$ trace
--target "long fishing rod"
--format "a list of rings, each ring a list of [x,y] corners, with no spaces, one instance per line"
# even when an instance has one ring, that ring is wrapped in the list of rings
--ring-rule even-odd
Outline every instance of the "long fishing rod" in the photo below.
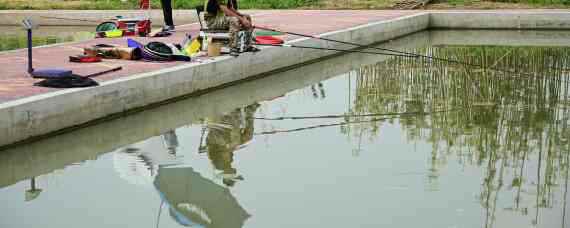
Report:
[[[343,52],[356,53],[360,53],[369,54],[384,55],[391,56],[406,57],[417,58],[417,56],[409,55],[404,55],[391,53],[375,52],[364,51],[354,50],[339,49],[331,48],[315,47],[309,46],[305,46],[289,44],[256,44],[255,45],[259,46],[263,46],[284,47],[298,48],[307,49],[324,50],[335,51]]]
[[[518,74],[529,75],[533,75],[526,73],[522,72],[518,72],[504,69],[491,67],[486,67],[482,65],[469,63],[450,59],[442,58],[431,56],[410,52],[406,52],[392,49],[376,47],[372,47],[365,45],[355,43],[351,42],[337,40],[305,34],[298,33],[294,32],[283,31],[275,29],[258,26],[252,26],[255,28],[271,31],[283,33],[310,38],[333,42],[355,46],[369,49],[373,49],[392,52],[395,53],[415,56],[416,57],[420,57],[435,60],[465,65],[482,68],[488,69],[501,72]]]
[[[103,20],[99,21],[84,19],[73,18],[59,17],[44,16],[40,16],[41,18],[52,19],[64,20],[79,21],[86,22],[99,23],[103,22]]]

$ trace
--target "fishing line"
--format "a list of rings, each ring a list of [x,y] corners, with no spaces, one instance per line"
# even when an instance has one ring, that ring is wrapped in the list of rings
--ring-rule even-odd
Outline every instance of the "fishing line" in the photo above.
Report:
[[[407,57],[416,58],[419,56],[407,55],[395,54],[391,53],[373,52],[354,50],[338,49],[332,48],[314,47],[310,46],[306,46],[287,44],[256,44],[254,45],[261,46],[268,46],[281,47],[285,47],[300,48],[305,49],[326,50],[343,52],[360,53],[368,54],[385,55],[390,56]]]
[[[442,61],[459,64],[476,67],[497,71],[507,73],[527,75],[535,75],[530,73],[519,72],[498,68],[491,67],[487,67],[482,65],[469,63],[455,60],[430,56],[420,54],[411,52],[406,52],[392,49],[376,47],[372,47],[355,43],[337,40],[305,34],[298,33],[285,31],[258,26],[253,26],[255,28],[277,32],[285,33],[287,34],[299,36],[316,39],[344,44],[370,49],[374,49],[378,50],[387,51],[400,54],[411,55],[415,57],[419,57],[426,58],[434,60]]]

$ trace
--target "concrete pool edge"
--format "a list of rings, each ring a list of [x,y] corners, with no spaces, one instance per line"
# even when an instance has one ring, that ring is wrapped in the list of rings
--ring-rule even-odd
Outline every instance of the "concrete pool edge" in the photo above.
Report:
[[[430,12],[430,21],[429,28],[452,29],[519,29],[523,30],[532,29],[542,29],[557,30],[570,29],[570,10],[529,10],[527,11],[436,11]]]
[[[21,99],[0,104],[0,146],[7,145],[32,139],[60,130],[80,125],[115,114],[143,107],[181,96],[246,79],[252,76],[321,58],[336,53],[303,49],[265,48],[262,52],[244,54],[238,58],[228,57],[221,57],[203,64],[192,63],[152,72],[135,75],[103,83],[98,87],[83,89],[70,89]],[[445,22],[449,20],[456,21],[483,21],[493,17],[502,23],[500,29],[551,29],[554,24],[560,29],[570,29],[570,23],[562,19],[570,18],[570,13],[557,11],[552,13],[539,11],[537,12],[524,12],[525,16],[546,20],[550,19],[553,23],[520,23],[520,15],[512,14],[507,15],[494,12],[473,12],[466,16],[464,12],[423,12],[386,21],[376,22],[324,34],[328,38],[364,44],[369,44],[385,41],[432,27],[463,28],[465,27],[452,27],[462,24]],[[322,41],[307,39],[295,40],[296,44],[311,46],[324,46]],[[337,48],[347,48],[347,46],[327,42],[326,47]],[[511,27],[504,27],[510,23]]]

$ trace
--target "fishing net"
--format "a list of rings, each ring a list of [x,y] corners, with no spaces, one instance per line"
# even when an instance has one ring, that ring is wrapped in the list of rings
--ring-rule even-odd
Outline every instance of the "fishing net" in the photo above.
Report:
[[[142,50],[142,55],[143,59],[150,61],[168,61],[172,60],[173,51],[171,47],[161,42],[150,42],[144,46]]]
[[[117,26],[115,22],[104,22],[100,24],[96,27],[96,32],[102,32],[109,31],[117,29]]]

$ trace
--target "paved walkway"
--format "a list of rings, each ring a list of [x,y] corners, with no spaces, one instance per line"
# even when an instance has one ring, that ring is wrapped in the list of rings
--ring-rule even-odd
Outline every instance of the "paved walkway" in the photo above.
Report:
[[[337,11],[299,10],[287,10],[279,11],[273,10],[268,12],[258,12],[253,15],[254,24],[261,26],[282,30],[314,35],[378,21],[391,19],[416,13],[412,11]],[[186,63],[180,62],[157,63],[140,61],[112,60],[105,60],[100,63],[72,63],[68,61],[68,56],[82,53],[83,48],[102,43],[126,46],[126,38],[116,38],[112,39],[95,39],[83,42],[56,45],[48,47],[34,48],[33,57],[34,68],[57,67],[69,69],[78,74],[87,74],[97,72],[117,66],[122,66],[123,70],[113,73],[100,76],[95,79],[102,82],[128,76],[162,69]],[[32,86],[39,79],[33,79],[26,73],[27,65],[27,57],[25,49],[1,54],[0,55],[0,103],[59,90]],[[175,35],[165,38],[153,38],[135,37],[135,39],[142,42],[157,41],[180,43],[184,38],[184,34],[191,33],[193,37],[197,34],[199,27],[198,23],[176,27],[179,31]],[[298,38],[293,36],[285,36],[288,40]]]

